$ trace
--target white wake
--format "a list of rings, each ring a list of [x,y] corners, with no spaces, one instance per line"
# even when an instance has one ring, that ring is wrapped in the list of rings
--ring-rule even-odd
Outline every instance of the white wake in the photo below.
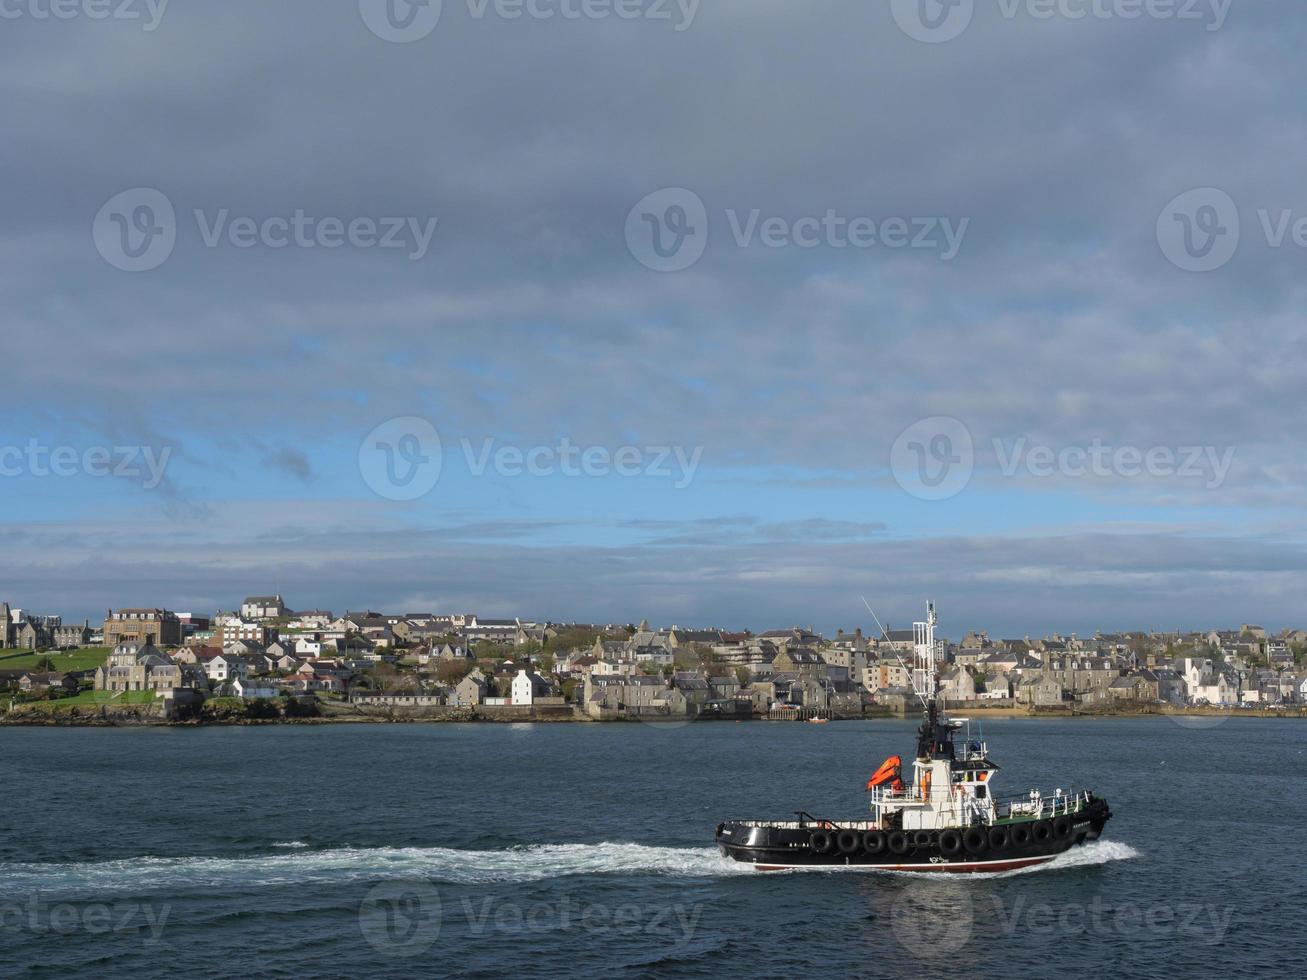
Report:
[[[158,890],[191,890],[336,883],[389,878],[418,878],[437,883],[480,884],[528,882],[579,875],[644,875],[678,877],[715,877],[751,873],[753,868],[723,858],[715,848],[679,848],[608,842],[599,844],[554,844],[481,851],[440,848],[337,848],[314,852],[281,843],[276,853],[233,857],[142,857],[108,861],[55,864],[20,863],[0,864],[0,892],[45,890],[101,892],[144,892]]]
[[[609,875],[711,878],[756,874],[752,866],[725,859],[712,847],[690,848],[658,847],[627,843],[537,845],[481,851],[440,848],[337,848],[311,852],[299,841],[274,844],[274,853],[233,857],[141,857],[97,862],[0,864],[0,894],[46,892],[102,894],[193,891],[342,883],[398,878],[424,879],[431,882],[470,885],[531,882],[572,876]],[[1066,852],[1045,865],[997,874],[946,876],[952,880],[1050,872],[1136,858],[1140,853],[1125,843],[1100,840]],[[857,866],[797,869],[801,874],[870,872]],[[879,872],[915,875],[911,872]]]

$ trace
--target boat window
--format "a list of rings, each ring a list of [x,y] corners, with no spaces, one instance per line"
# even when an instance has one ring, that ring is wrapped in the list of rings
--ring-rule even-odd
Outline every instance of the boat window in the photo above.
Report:
[[[982,799],[986,797],[986,787],[982,785],[975,787],[975,795],[978,799]]]

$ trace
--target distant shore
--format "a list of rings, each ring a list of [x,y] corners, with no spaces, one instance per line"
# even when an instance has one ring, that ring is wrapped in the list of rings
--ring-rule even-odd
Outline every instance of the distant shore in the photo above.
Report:
[[[528,723],[561,724],[687,724],[743,722],[807,723],[807,719],[763,715],[743,717],[681,718],[637,718],[595,719],[574,710],[520,708],[514,711],[437,707],[411,708],[382,708],[331,703],[322,714],[290,716],[280,714],[170,719],[163,715],[161,705],[60,705],[56,702],[37,702],[18,706],[0,718],[0,727],[222,727],[272,725],[409,724],[501,724]],[[1066,708],[992,707],[954,703],[948,710],[956,717],[1015,719],[1132,718],[1155,716],[1215,718],[1307,718],[1307,707],[1257,707],[1230,709],[1160,705],[1118,705],[1098,707],[1075,706]],[[900,714],[887,709],[858,714],[834,715],[825,720],[834,722],[857,720],[916,720],[916,713]]]

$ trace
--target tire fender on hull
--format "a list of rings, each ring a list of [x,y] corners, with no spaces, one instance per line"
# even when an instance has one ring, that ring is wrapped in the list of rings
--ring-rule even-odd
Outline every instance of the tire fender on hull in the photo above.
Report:
[[[985,851],[988,843],[987,833],[979,827],[973,827],[966,830],[963,835],[963,844],[968,853],[978,855]]]
[[[853,830],[848,829],[840,831],[836,837],[836,845],[841,854],[850,856],[856,853],[861,847],[861,835]]]

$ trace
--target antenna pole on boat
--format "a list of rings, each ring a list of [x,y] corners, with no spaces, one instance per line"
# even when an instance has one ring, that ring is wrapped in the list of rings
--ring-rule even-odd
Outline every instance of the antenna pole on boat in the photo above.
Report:
[[[909,669],[903,660],[891,645],[890,650],[903,670],[908,676],[915,692],[925,709],[928,701],[917,688],[915,675],[915,671]],[[892,643],[885,628],[880,622],[866,598],[862,595],[861,599],[876,623],[886,641]]]

